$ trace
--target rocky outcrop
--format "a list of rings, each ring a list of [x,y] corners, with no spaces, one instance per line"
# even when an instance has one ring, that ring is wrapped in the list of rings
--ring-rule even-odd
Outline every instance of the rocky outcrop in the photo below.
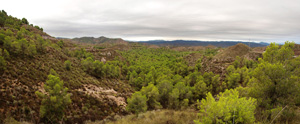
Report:
[[[120,94],[113,89],[105,89],[101,87],[95,85],[89,84],[85,84],[84,83],[83,88],[77,89],[78,92],[82,92],[83,93],[91,96],[101,101],[101,100],[105,99],[109,99],[110,100],[116,104],[120,107],[125,110],[126,105],[127,107],[126,101],[124,97],[120,96],[122,94]]]

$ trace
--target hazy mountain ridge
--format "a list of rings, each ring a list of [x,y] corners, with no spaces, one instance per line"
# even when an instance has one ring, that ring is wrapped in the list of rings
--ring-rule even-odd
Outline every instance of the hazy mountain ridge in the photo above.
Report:
[[[227,47],[235,45],[239,43],[241,43],[245,44],[249,46],[250,43],[250,47],[262,47],[267,46],[270,44],[263,42],[258,42],[260,43],[252,42],[234,41],[206,41],[188,40],[175,40],[171,41],[161,40],[151,40],[149,41],[140,41],[138,42],[145,43],[154,45],[165,46],[205,46],[212,45],[218,47]]]
[[[238,43],[242,43],[251,47],[264,47],[269,45],[269,43],[263,42],[252,42],[234,41],[207,41],[189,40],[174,40],[170,41],[164,40],[151,40],[147,41],[136,41],[139,43],[145,43],[150,45],[165,46],[175,46],[173,47],[182,46],[207,46],[212,45],[218,47],[227,47],[237,45]],[[121,38],[109,38],[102,36],[98,38],[92,37],[87,37],[73,38],[72,41],[83,43],[99,44],[103,43],[122,44],[126,44],[132,41],[128,41],[124,40]]]
[[[103,43],[111,43],[115,44],[113,43],[123,44],[127,44],[127,42],[120,38],[109,38],[102,36],[97,38],[91,37],[87,37],[73,38],[72,40],[77,42],[86,43],[96,44]]]

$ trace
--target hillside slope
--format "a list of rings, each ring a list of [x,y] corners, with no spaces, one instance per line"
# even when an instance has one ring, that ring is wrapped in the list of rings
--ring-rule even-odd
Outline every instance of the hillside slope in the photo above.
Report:
[[[89,74],[82,69],[81,60],[86,57],[79,55],[85,55],[88,48],[88,46],[84,46],[78,45],[66,40],[59,40],[52,37],[45,33],[42,29],[37,26],[30,25],[26,19],[19,20],[19,19],[7,15],[5,11],[1,11],[1,16],[5,21],[0,24],[0,54],[4,56],[5,65],[0,71],[0,123],[3,123],[4,119],[11,117],[17,120],[21,120],[36,123],[41,123],[40,112],[41,99],[36,96],[35,92],[38,91],[44,92],[45,91],[43,87],[46,81],[51,69],[55,70],[64,84],[69,90],[68,92],[72,94],[72,104],[67,107],[65,123],[82,123],[87,120],[103,119],[113,114],[119,114],[126,113],[124,106],[126,103],[125,99],[133,92],[130,86],[119,78],[98,78]],[[113,56],[106,55],[107,51],[104,51],[93,52],[90,56],[100,59],[113,60]],[[71,63],[71,70],[67,70],[64,63],[68,59]]]
[[[241,57],[245,55],[251,51],[251,50],[247,45],[239,43],[239,44],[229,47],[224,50],[215,56],[215,58],[220,59],[235,59],[236,56],[240,56]]]
[[[102,36],[97,38],[91,37],[87,37],[73,38],[72,40],[77,42],[84,43],[98,44],[102,43],[115,44],[127,44],[129,43],[120,38],[109,38]]]

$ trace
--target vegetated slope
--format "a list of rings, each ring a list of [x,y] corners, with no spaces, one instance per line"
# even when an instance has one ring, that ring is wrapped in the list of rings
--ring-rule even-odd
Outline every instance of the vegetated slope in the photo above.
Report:
[[[251,51],[251,50],[247,45],[240,43],[239,44],[229,47],[224,50],[215,56],[216,59],[233,59],[237,56],[240,56],[241,57],[245,55]]]
[[[0,26],[0,56],[4,58],[4,69],[1,64],[0,77],[0,123],[2,123],[4,119],[11,117],[17,120],[21,120],[35,123],[39,123],[43,120],[39,117],[40,111],[41,99],[37,98],[35,91],[39,91],[44,92],[43,85],[46,81],[51,69],[55,70],[64,84],[69,90],[68,92],[72,94],[71,98],[72,104],[68,106],[65,116],[65,122],[70,123],[82,123],[86,120],[104,119],[114,113],[118,114],[126,113],[124,107],[125,103],[125,99],[129,96],[132,91],[131,87],[119,78],[98,78],[89,74],[82,69],[81,61],[88,55],[94,58],[102,58],[109,62],[109,60],[113,60],[116,55],[112,53],[113,51],[108,52],[104,50],[95,52],[94,53],[86,52],[88,50],[88,46],[75,44],[68,41],[58,40],[46,34],[42,29],[37,26],[29,25],[28,21],[25,19],[20,20],[11,16],[8,16],[5,11],[1,11],[0,14],[1,19]],[[68,59],[71,63],[71,69],[67,70],[64,63]]]
[[[101,124],[105,122],[105,123],[110,124],[192,124],[194,123],[193,120],[197,119],[197,112],[199,111],[192,110],[194,109],[181,111],[170,110],[166,109],[168,110],[158,110],[148,111],[144,113],[143,113],[137,118],[136,119],[136,115],[129,115],[121,118],[120,116],[115,117],[116,120],[110,121],[101,121],[91,122],[87,122],[87,124]]]
[[[227,47],[235,45],[241,43],[248,45],[250,45],[250,47],[261,47],[269,45],[267,44],[269,43],[259,42],[261,43],[251,42],[233,41],[203,41],[185,40],[176,40],[172,41],[156,40],[153,40],[149,41],[141,41],[141,43],[145,43],[150,44],[162,46],[205,46],[212,45],[218,47]]]
[[[107,38],[103,36],[102,36],[98,38],[91,37],[87,37],[73,38],[72,40],[77,42],[84,43],[98,44],[102,43],[115,44],[127,44],[129,43],[120,38]]]

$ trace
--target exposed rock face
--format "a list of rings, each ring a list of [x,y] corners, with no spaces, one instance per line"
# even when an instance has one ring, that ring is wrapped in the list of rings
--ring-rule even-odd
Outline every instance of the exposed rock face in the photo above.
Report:
[[[101,87],[95,85],[89,84],[85,84],[84,83],[83,88],[79,89],[77,89],[77,91],[82,92],[86,94],[96,98],[100,100],[102,100],[106,98],[111,100],[112,101],[120,107],[125,110],[126,105],[127,107],[126,101],[124,97],[119,96],[120,94],[113,89],[105,89]]]
[[[106,61],[107,60],[103,57],[100,59],[102,60],[100,61],[105,63]]]

